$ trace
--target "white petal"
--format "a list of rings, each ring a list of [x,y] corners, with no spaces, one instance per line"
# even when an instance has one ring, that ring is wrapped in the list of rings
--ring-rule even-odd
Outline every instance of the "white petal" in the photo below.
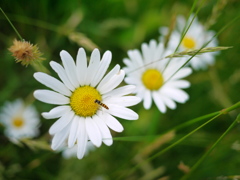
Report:
[[[80,118],[79,120],[78,131],[79,133],[77,139],[77,144],[78,148],[77,155],[78,159],[82,159],[84,155],[86,150],[87,142],[88,138],[86,130],[85,123],[86,120],[84,118]]]
[[[115,88],[123,81],[125,74],[126,73],[122,70],[120,70],[118,74],[114,75],[111,79],[99,88],[98,89],[102,95],[103,94],[104,94],[110,91]]]
[[[98,127],[95,122],[94,122],[92,118],[88,117],[87,117],[85,121],[86,125],[85,123],[86,127],[86,130],[89,138],[95,146],[100,147],[102,142],[102,138],[101,133]]]
[[[161,100],[161,96],[158,94],[159,93],[154,91],[152,94],[153,95],[153,99],[159,110],[163,113],[167,112],[166,111],[166,108],[165,103],[164,105],[162,98]]]
[[[93,87],[95,87],[99,82],[102,78],[106,72],[108,68],[111,61],[112,55],[110,51],[106,51],[103,56],[102,61],[101,61],[98,69],[97,72],[94,77],[93,80],[92,80],[90,85]]]
[[[179,80],[175,81],[170,81],[166,83],[168,87],[171,86],[169,87],[180,88],[186,88],[190,87],[190,83],[188,81],[184,80]]]
[[[162,96],[162,99],[165,105],[171,109],[175,109],[176,107],[176,103],[170,98],[166,96]]]
[[[141,49],[142,47],[142,50],[144,62],[146,64],[150,63],[152,59],[151,58],[150,49],[146,43],[143,43]]]
[[[142,86],[141,86],[137,88],[136,96],[141,98],[143,101],[144,96],[146,92],[147,91],[149,90],[147,90]]]
[[[70,81],[67,76],[66,72],[63,67],[59,64],[53,61],[52,62],[51,60],[50,65],[54,71],[58,74],[59,77],[62,81],[68,88],[69,89],[72,91],[76,90],[75,89],[75,88]]]
[[[141,98],[134,96],[124,96],[122,97],[118,97],[106,98],[106,101],[103,100],[104,103],[109,104],[116,104],[118,105],[127,107],[132,106],[138,104],[141,100]]]
[[[166,36],[168,33],[168,29],[170,28],[166,27],[161,27],[159,28],[159,32],[162,36]],[[162,38],[162,37],[161,36],[161,38]]]
[[[70,112],[67,112],[52,125],[49,130],[49,134],[51,134],[52,135],[57,133],[67,126],[72,120],[74,116],[74,113],[72,111],[68,111]]]
[[[54,104],[59,105],[69,104],[69,98],[66,97],[61,94],[48,90],[37,90],[35,91],[34,92],[34,97],[39,100],[46,103],[50,104]]]
[[[83,48],[79,48],[77,56],[77,60],[76,64],[77,68],[76,71],[78,80],[81,86],[85,85],[86,78],[87,72],[87,59],[85,51]]]
[[[69,96],[71,95],[71,91],[61,82],[55,78],[51,76],[50,76],[47,74],[40,72],[36,72],[38,73],[34,73],[34,78],[44,85],[64,95]]]
[[[128,53],[128,55],[133,62],[135,63],[136,67],[140,67],[144,66],[142,57],[139,51],[140,50],[129,50]]]
[[[138,118],[138,114],[131,110],[132,109],[127,108],[117,105],[112,104],[111,107],[109,107],[108,113],[113,115],[114,116],[118,116],[116,117],[122,118],[128,120],[137,120]]]
[[[180,79],[185,77],[191,74],[192,73],[192,69],[187,67],[185,67],[183,68],[176,73],[171,79],[172,80]]]
[[[180,103],[184,103],[189,99],[189,95],[187,93],[180,89],[166,88],[164,88],[162,89],[163,93],[168,94],[168,98],[169,97],[175,101],[179,102]]]
[[[130,67],[134,66],[133,62],[129,59],[128,58],[124,58],[123,61],[124,63],[127,67],[124,68],[132,68]]]
[[[66,111],[70,111],[71,110],[70,106],[58,106],[52,109],[48,112],[43,112],[42,115],[45,119],[52,119],[61,117],[62,115],[66,113]]]
[[[76,70],[76,66],[74,61],[70,54],[66,51],[62,50],[60,53],[61,58],[63,63],[64,68],[68,77],[68,78],[74,87],[76,88],[80,85],[79,84],[77,77]]]
[[[76,115],[73,117],[73,118],[70,129],[70,131],[68,139],[68,146],[69,148],[73,147],[77,139],[78,133],[78,127],[80,119],[80,117]]]
[[[127,86],[123,86],[115,89],[103,95],[103,100],[105,97],[109,97],[122,96],[127,95],[134,92],[135,89],[136,91],[136,86],[132,85],[125,85]]]
[[[149,90],[146,90],[144,94],[143,100],[143,104],[145,109],[149,109],[150,108],[152,104],[152,100],[151,93]]]
[[[90,85],[91,82],[96,73],[99,68],[100,60],[100,53],[98,49],[94,49],[91,55],[89,65],[87,71],[86,81],[86,85]]]
[[[102,136],[102,139],[105,145],[106,144],[107,146],[111,146],[113,142],[113,141],[110,131],[107,126],[101,118],[99,118],[96,114],[93,119],[94,121],[97,125],[98,126]]]
[[[105,84],[106,83],[116,74],[120,71],[120,67],[121,66],[117,65],[102,79],[102,80],[99,84],[97,88],[98,89],[102,88],[103,84],[104,86]]]
[[[125,129],[123,127],[116,118],[107,113],[104,113],[103,117],[100,119],[103,119],[105,123],[106,123],[108,127],[117,132],[121,132]]]
[[[155,51],[154,54],[153,61],[159,61],[163,55],[164,50],[164,46],[163,42],[160,42],[157,46]]]
[[[149,45],[149,49],[150,53],[149,51],[151,58],[151,62],[155,60],[154,57],[155,52],[157,47],[157,43],[156,40],[150,40]]]
[[[65,141],[66,140],[69,133],[70,128],[70,124],[69,123],[66,127],[56,134],[54,136],[52,140],[51,148],[54,150],[57,150],[60,146],[61,148],[61,146]]]

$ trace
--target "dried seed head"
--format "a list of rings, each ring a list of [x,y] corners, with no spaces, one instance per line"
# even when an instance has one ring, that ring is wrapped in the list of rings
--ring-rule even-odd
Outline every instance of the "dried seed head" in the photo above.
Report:
[[[29,42],[25,41],[19,41],[15,39],[13,42],[13,44],[9,49],[9,50],[12,54],[13,58],[14,56],[16,60],[16,62],[21,62],[21,64],[27,66],[35,61],[41,61],[45,59],[42,56],[41,58],[42,54],[39,50],[37,45],[30,44]]]

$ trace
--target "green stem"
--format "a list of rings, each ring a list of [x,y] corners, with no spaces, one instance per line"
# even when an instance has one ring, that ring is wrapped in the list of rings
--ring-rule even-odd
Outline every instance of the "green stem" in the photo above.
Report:
[[[219,111],[218,111],[216,112],[215,112],[202,116],[188,121],[177,126],[170,130],[169,131],[182,129],[183,128],[195,123],[196,123],[205,119],[213,117],[219,114]]]
[[[24,40],[19,33],[15,27],[7,16],[4,12],[0,6],[0,9],[3,14],[11,26],[18,36],[21,41],[23,41]]]
[[[198,167],[206,158],[212,151],[217,145],[228,133],[238,122],[239,124],[240,118],[240,114],[239,114],[236,119],[228,128],[219,138],[206,153],[197,161],[191,169],[190,172],[182,177],[181,180],[185,180],[188,179],[188,178]]]
[[[36,61],[30,64],[32,65],[32,66],[35,70],[39,72],[43,72],[49,74],[50,74],[49,70],[43,65],[41,61]]]

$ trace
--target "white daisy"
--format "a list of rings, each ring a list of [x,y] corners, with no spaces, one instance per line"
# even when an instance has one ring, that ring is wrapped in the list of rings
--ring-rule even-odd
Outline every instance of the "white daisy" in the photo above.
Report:
[[[62,155],[65,159],[69,159],[73,157],[77,157],[77,154],[78,148],[76,143],[73,147],[69,148],[65,146],[64,146],[62,151]],[[89,152],[94,150],[95,148],[95,147],[92,143],[91,141],[88,141],[86,146],[86,150],[85,151],[84,156],[87,156]]]
[[[214,47],[218,46],[217,39],[212,37],[216,34],[215,33],[214,31],[206,30],[202,24],[198,22],[198,21],[197,17],[196,17],[185,35],[178,49],[178,52],[189,50],[199,49],[213,38],[213,40],[205,47]],[[190,16],[188,23],[183,16],[178,16],[176,22],[176,27],[171,34],[168,44],[168,48],[175,50],[177,47],[181,38],[181,33],[183,32],[185,24],[190,23],[193,17],[193,16],[194,15]],[[219,53],[217,52],[212,52],[208,53],[204,53],[200,55],[197,55],[192,58],[189,63],[192,68],[196,70],[202,69],[206,69],[209,65],[213,65],[215,61],[215,55]],[[168,33],[168,29],[167,27],[163,27],[161,28],[160,29],[160,33],[165,37]],[[187,60],[191,57],[187,56],[184,58]],[[165,38],[160,37],[160,41],[161,41]]]
[[[34,107],[32,105],[26,106],[22,100],[18,99],[13,102],[6,102],[4,105],[0,114],[0,123],[1,123],[5,126],[5,130],[4,132],[5,134],[12,142],[17,143],[19,139],[27,138],[31,138],[37,136],[39,133],[38,127],[39,127],[40,120],[38,116],[38,114]]]
[[[101,61],[99,49],[95,49],[91,55],[89,65],[87,65],[87,58],[84,49],[80,48],[77,55],[76,64],[68,52],[64,51],[59,52],[63,63],[63,66],[53,61],[50,62],[51,67],[58,75],[61,81],[44,73],[38,72],[34,74],[35,79],[53,90],[36,90],[34,93],[35,98],[46,103],[58,105],[49,112],[46,112],[42,114],[44,118],[48,119],[59,118],[50,128],[49,133],[54,136],[52,142],[51,148],[56,151],[67,139],[69,149],[77,142],[78,147],[77,155],[80,160],[83,157],[88,139],[96,146],[100,147],[102,142],[109,146],[113,143],[112,137],[109,128],[117,132],[123,131],[123,127],[114,116],[129,120],[134,120],[138,119],[138,114],[126,107],[132,106],[140,102],[140,98],[133,96],[124,96],[133,92],[136,86],[131,85],[125,86],[115,89],[123,80],[126,73],[117,65],[104,77],[111,61],[112,56],[110,51],[105,52]]]
[[[136,92],[137,96],[143,100],[143,104],[145,109],[149,109],[152,104],[152,99],[162,113],[166,113],[166,107],[173,109],[177,108],[175,102],[184,103],[189,99],[188,94],[181,89],[186,88],[190,86],[189,82],[181,79],[191,74],[192,70],[188,67],[184,67],[174,74],[183,64],[185,60],[179,58],[175,58],[170,61],[168,59],[160,60],[167,55],[171,54],[168,50],[164,50],[163,42],[158,44],[155,40],[151,40],[149,44],[143,43],[142,46],[142,55],[139,50],[132,50],[128,51],[129,58],[125,58],[124,61],[127,67],[123,68],[126,72],[127,77],[125,78],[125,82],[129,84],[137,85]]]

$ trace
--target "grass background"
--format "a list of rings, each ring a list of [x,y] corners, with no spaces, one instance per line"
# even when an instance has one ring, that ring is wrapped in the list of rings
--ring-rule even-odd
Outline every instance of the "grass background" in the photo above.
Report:
[[[0,126],[0,179],[89,179],[93,180],[128,179],[179,179],[184,173],[177,167],[182,160],[187,165],[191,167],[227,128],[236,117],[238,110],[218,118],[213,122],[195,133],[176,147],[140,167],[130,175],[126,174],[133,167],[191,131],[202,123],[198,123],[177,131],[172,139],[168,137],[145,138],[151,135],[158,135],[191,119],[226,108],[239,101],[240,85],[240,40],[239,36],[240,28],[240,18],[220,34],[218,38],[220,46],[234,46],[230,49],[222,52],[216,57],[216,64],[205,71],[195,71],[187,78],[192,84],[190,88],[186,90],[191,97],[187,103],[178,105],[176,110],[168,110],[166,114],[161,114],[154,105],[150,111],[143,109],[142,103],[132,108],[141,115],[138,121],[130,121],[120,120],[125,129],[122,133],[111,132],[116,137],[127,137],[144,136],[136,141],[130,141],[130,138],[124,141],[116,140],[112,146],[108,147],[104,145],[92,152],[81,160],[73,158],[68,160],[62,158],[61,154],[45,150],[38,149],[33,151],[27,146],[20,147],[11,143],[3,134],[4,127]],[[44,65],[51,71],[52,75],[56,76],[50,69],[49,60],[60,62],[59,52],[65,49],[75,58],[79,47],[85,47],[89,56],[93,47],[98,47],[102,55],[107,49],[113,53],[111,68],[116,64],[123,66],[122,59],[126,57],[128,49],[140,48],[142,42],[148,42],[152,39],[159,39],[158,27],[163,26],[170,26],[172,16],[179,14],[188,15],[194,1],[156,0],[113,0],[91,1],[84,0],[54,1],[1,0],[0,6],[8,16],[24,39],[38,45],[45,58]],[[32,100],[32,91],[43,87],[32,76],[35,71],[32,67],[25,67],[15,63],[8,50],[13,40],[18,37],[1,13],[0,18],[0,55],[1,59],[0,72],[0,106],[6,101],[12,101],[20,97],[27,100]],[[228,134],[193,174],[190,179],[215,179],[226,176],[231,179],[230,175],[240,175],[240,148],[232,150],[232,144],[237,141],[240,143],[240,126],[238,125]],[[209,28],[217,32],[230,21],[240,15],[240,2],[236,0],[229,0],[224,8],[220,11],[217,21]],[[218,1],[214,0],[206,1],[198,14],[199,21],[206,23]],[[41,118],[41,134],[37,139],[47,140],[50,144],[50,139],[47,133],[54,120],[47,121]],[[34,104],[40,112],[47,111],[53,107],[35,100]]]

